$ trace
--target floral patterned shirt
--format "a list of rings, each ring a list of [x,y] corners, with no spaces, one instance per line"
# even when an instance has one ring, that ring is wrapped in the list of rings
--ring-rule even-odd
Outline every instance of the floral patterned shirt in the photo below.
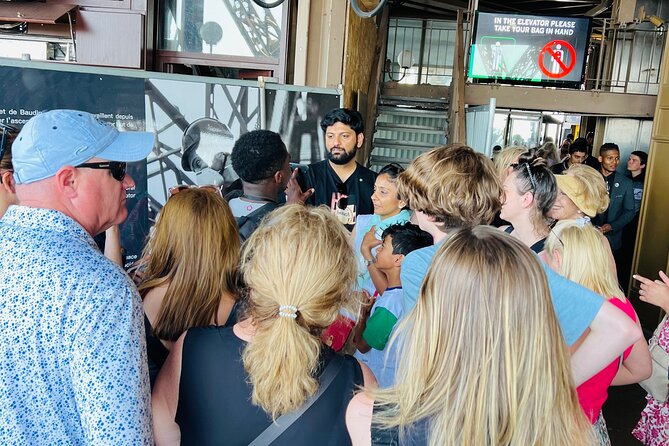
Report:
[[[90,235],[75,221],[58,211],[20,206],[11,206],[0,222],[0,415],[0,444],[60,444],[129,445],[152,444],[150,398],[141,302],[133,283],[124,272],[100,253]]]

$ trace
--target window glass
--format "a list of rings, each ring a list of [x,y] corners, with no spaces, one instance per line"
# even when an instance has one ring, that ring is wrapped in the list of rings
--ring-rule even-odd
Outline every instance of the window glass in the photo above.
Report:
[[[161,17],[162,22],[160,44],[162,50],[230,56],[259,57],[274,59],[278,62],[280,54],[282,33],[281,29],[284,4],[271,9],[263,9],[250,0],[169,0],[162,2]]]

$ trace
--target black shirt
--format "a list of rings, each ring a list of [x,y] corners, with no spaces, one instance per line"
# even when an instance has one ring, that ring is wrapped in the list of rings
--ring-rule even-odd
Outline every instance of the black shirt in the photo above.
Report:
[[[544,238],[534,243],[530,248],[532,251],[538,254],[542,252],[544,249],[546,238]],[[512,233],[514,229],[512,225],[509,225],[505,230],[506,233],[510,234]]]
[[[148,365],[151,389],[153,389],[157,376],[164,363],[169,355],[169,351],[161,341],[155,334],[149,320],[145,314],[144,321],[146,340]],[[237,323],[239,308],[239,301],[235,301],[229,315],[224,327],[231,327]]]
[[[569,167],[568,160],[567,158],[566,160],[554,165],[550,168],[554,175],[558,175],[563,173]]]
[[[270,425],[272,418],[262,408],[251,403],[251,386],[241,358],[246,342],[238,338],[231,329],[212,326],[189,329],[184,340],[178,404],[175,420],[181,428],[181,445],[248,445]],[[308,445],[331,446],[351,444],[345,422],[346,409],[357,388],[363,384],[362,370],[357,360],[350,356],[345,356],[342,367],[328,388],[300,417],[296,422],[285,430],[271,445],[278,446],[304,446]],[[325,346],[321,355],[321,371],[336,354]]]
[[[352,175],[343,183],[332,167],[327,159],[310,165],[306,173],[307,187],[315,190],[308,203],[314,205],[327,205],[342,223],[351,231],[355,224],[357,215],[373,214],[374,210],[371,198],[376,177],[376,173],[356,163],[356,168]]]

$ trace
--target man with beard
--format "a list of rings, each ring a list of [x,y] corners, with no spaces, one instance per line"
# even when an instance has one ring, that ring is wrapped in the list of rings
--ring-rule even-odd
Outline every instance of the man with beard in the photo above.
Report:
[[[323,118],[320,124],[325,134],[325,143],[327,151],[327,159],[310,165],[306,174],[307,186],[315,190],[308,203],[314,205],[326,205],[349,230],[353,228],[357,215],[370,214],[374,212],[371,196],[373,191],[376,174],[363,166],[356,162],[356,151],[362,146],[364,139],[364,126],[362,117],[359,112],[347,109],[333,109]]]

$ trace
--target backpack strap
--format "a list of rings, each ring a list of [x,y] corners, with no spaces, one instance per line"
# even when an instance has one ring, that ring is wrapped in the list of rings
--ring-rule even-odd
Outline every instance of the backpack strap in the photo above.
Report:
[[[329,362],[320,378],[320,385],[316,393],[306,400],[302,406],[294,411],[282,415],[271,424],[248,445],[250,446],[262,446],[271,444],[305,413],[323,394],[331,384],[339,373],[344,363],[344,357],[340,355],[335,355]]]
[[[241,240],[245,241],[257,227],[264,216],[277,208],[278,204],[271,202],[267,202],[267,203],[245,216],[237,217],[235,218],[238,226]]]

